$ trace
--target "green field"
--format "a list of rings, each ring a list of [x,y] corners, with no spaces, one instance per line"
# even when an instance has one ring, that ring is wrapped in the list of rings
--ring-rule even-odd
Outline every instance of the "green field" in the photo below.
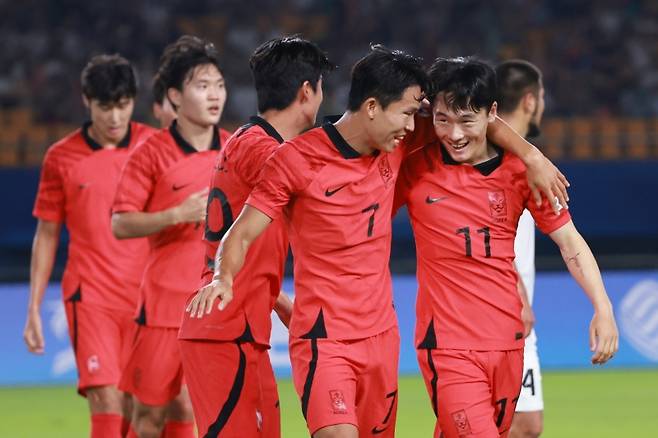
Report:
[[[549,372],[544,374],[545,408],[545,438],[594,437],[598,438],[615,437],[658,437],[658,370],[617,370],[611,371],[599,369],[585,372]],[[63,437],[88,437],[88,422],[85,403],[71,387],[41,387],[37,388],[0,388],[0,438]],[[434,420],[421,379],[417,377],[401,377],[400,382],[400,393],[397,429],[398,437],[430,437]],[[298,401],[289,380],[283,380],[280,385],[283,437],[302,437],[307,436]]]

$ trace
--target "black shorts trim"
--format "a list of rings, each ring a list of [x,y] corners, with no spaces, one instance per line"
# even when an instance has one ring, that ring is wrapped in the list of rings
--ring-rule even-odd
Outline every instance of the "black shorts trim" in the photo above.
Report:
[[[238,402],[244,385],[246,366],[246,356],[242,349],[241,344],[237,342],[236,343],[239,353],[239,365],[230,391],[227,399],[220,411],[214,423],[209,426],[208,431],[202,436],[205,438],[217,438],[222,430],[226,425]]]

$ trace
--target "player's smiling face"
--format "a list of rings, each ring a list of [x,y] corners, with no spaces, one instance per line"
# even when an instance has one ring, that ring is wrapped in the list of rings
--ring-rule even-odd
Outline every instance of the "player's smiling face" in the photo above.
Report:
[[[96,99],[83,99],[85,104],[89,109],[92,124],[90,130],[91,137],[102,146],[111,145],[116,145],[124,138],[127,133],[134,107],[134,98],[130,97],[123,97],[116,102],[104,103]]]
[[[478,164],[488,159],[486,131],[489,123],[494,122],[496,115],[496,105],[495,101],[488,112],[484,107],[476,111],[470,108],[462,110],[455,110],[448,105],[444,96],[441,92],[435,99],[433,110],[433,118],[436,135],[454,160],[461,163],[472,164]]]
[[[173,88],[169,89],[169,96],[177,109],[178,118],[184,118],[197,125],[204,126],[216,125],[220,121],[227,95],[224,79],[220,71],[213,64],[205,64],[196,67],[184,82],[182,92]]]
[[[370,130],[374,148],[386,152],[391,152],[398,146],[406,135],[414,130],[414,116],[419,109],[422,96],[421,88],[417,85],[406,88],[400,99],[392,102],[384,109],[375,100],[375,107],[373,111],[368,110],[372,118],[372,126]]]

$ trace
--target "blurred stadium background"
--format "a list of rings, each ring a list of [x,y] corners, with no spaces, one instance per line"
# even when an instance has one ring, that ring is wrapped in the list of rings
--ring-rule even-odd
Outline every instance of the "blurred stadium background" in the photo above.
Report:
[[[45,357],[29,356],[21,340],[27,299],[31,240],[36,223],[31,216],[41,159],[49,144],[80,125],[86,117],[80,98],[79,72],[90,57],[102,52],[119,52],[137,65],[142,82],[134,119],[152,123],[150,81],[164,46],[186,32],[213,40],[222,55],[229,96],[221,125],[233,129],[256,110],[247,60],[257,44],[277,35],[298,33],[317,42],[340,68],[325,80],[324,114],[341,113],[349,86],[349,67],[374,42],[408,50],[429,62],[438,56],[474,55],[495,62],[511,58],[526,58],[543,70],[547,105],[539,145],[560,167],[572,182],[570,207],[575,222],[597,255],[622,333],[620,352],[604,370],[590,368],[586,332],[591,315],[589,303],[568,276],[554,244],[538,235],[535,304],[540,355],[545,372],[546,437],[658,436],[658,218],[658,2],[651,0],[405,0],[227,0],[163,1],[143,0],[96,2],[73,0],[0,0],[0,180],[5,208],[0,219],[0,347],[0,437],[71,437],[87,435],[86,406],[70,386],[76,377],[57,285],[66,259],[65,243],[61,245],[52,283],[43,306],[47,348]],[[399,437],[429,437],[433,418],[419,377],[411,342],[415,284],[412,234],[403,213],[394,222],[393,272],[396,301],[403,337]],[[304,428],[289,380],[285,330],[277,325],[274,335],[272,357],[281,378],[284,436],[304,436]]]

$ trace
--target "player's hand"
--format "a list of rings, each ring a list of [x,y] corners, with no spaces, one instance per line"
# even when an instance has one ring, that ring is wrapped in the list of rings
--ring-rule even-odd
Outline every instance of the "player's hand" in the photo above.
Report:
[[[187,197],[184,201],[175,208],[175,217],[176,223],[199,223],[205,220],[206,213],[207,199],[209,191],[207,187],[206,189],[193,193]]]
[[[521,318],[524,325],[524,337],[528,337],[533,329],[535,322],[535,317],[534,312],[531,305],[526,302],[523,306],[521,314]]]
[[[618,351],[619,341],[619,337],[617,328],[612,311],[607,312],[595,312],[590,325],[590,349],[594,352],[591,359],[592,364],[605,364]]]
[[[212,311],[213,302],[217,299],[219,299],[218,309],[221,311],[225,309],[228,304],[232,301],[233,295],[232,286],[218,279],[214,279],[209,284],[201,288],[186,308],[186,312],[189,312],[191,317],[201,318]]]
[[[285,292],[281,290],[277,299],[274,306],[274,310],[283,324],[288,328],[289,328],[290,321],[292,313],[293,306],[292,302]]]
[[[528,183],[537,206],[540,206],[542,202],[542,193],[547,197],[556,215],[563,208],[568,209],[568,198],[567,188],[571,185],[566,178],[554,164],[536,149],[531,158],[526,161]]]
[[[38,312],[29,312],[23,335],[23,337],[29,351],[36,354],[43,354],[45,350],[45,343],[43,334],[41,317]]]

